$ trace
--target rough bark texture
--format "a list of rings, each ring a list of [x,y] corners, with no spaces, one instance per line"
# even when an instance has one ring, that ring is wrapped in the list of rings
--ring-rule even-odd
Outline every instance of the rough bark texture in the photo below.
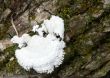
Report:
[[[0,76],[4,78],[9,78],[13,76],[15,78],[110,78],[110,1],[108,0],[0,0]],[[60,67],[56,68],[54,72],[53,73],[48,75],[46,74],[39,74],[34,71],[35,70],[27,71],[26,71],[19,66],[14,55],[14,52],[17,47],[17,45],[13,45],[10,41],[10,39],[14,34],[15,36],[15,32],[11,25],[11,18],[15,19],[14,20],[14,24],[15,24],[20,35],[25,32],[32,34],[30,30],[32,26],[38,23],[41,23],[44,19],[49,18],[52,14],[57,15],[61,17],[65,20],[65,40],[66,44],[65,53],[65,58],[63,63]]]

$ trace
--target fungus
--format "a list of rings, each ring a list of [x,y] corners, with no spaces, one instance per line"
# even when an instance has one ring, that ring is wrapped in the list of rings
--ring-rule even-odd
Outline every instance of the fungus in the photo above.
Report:
[[[32,68],[33,69],[37,72],[40,73],[50,73],[55,70],[54,69],[54,68],[60,66],[58,65],[62,64],[64,57],[64,53],[65,55],[63,48],[64,50],[65,44],[64,40],[63,42],[64,30],[64,23],[63,19],[57,16],[51,15],[53,16],[49,19],[51,20],[44,20],[44,21],[41,25],[41,27],[38,26],[40,25],[33,26],[33,27],[32,31],[37,32],[38,32],[38,35],[36,34],[32,36],[27,35],[29,34],[23,34],[21,37],[15,36],[10,40],[14,43],[17,43],[19,48],[20,49],[16,49],[15,54],[16,57],[18,62],[24,69],[29,70]],[[58,39],[56,35],[58,35],[62,40]],[[45,36],[43,35],[44,31],[47,35]],[[24,43],[28,45],[24,46]]]

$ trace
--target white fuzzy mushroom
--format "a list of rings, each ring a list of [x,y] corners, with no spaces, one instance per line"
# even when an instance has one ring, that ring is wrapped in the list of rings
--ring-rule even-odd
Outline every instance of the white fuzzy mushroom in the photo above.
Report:
[[[63,40],[64,34],[64,23],[63,19],[57,16],[52,15],[52,16],[49,21],[48,19],[46,20],[44,20],[43,24],[47,30],[50,34],[54,34],[59,35]]]
[[[41,25],[41,27],[39,27],[39,25],[34,26],[33,29],[34,33],[36,30],[40,36],[43,36],[42,32],[45,31],[46,33],[59,35],[63,40],[64,36],[64,20],[61,18],[57,16],[52,15],[49,21],[48,19],[44,20],[44,21]]]
[[[21,48],[25,46],[25,42],[27,44],[31,37],[30,38],[29,34],[23,34],[21,37],[15,36],[10,40],[14,43],[17,43],[19,48]]]
[[[42,24],[42,27],[38,28],[40,27],[37,25],[33,27],[33,31],[35,32],[35,31],[39,33],[39,35],[33,35],[31,38],[29,35],[25,34],[20,37],[16,36],[13,37],[12,40],[13,43],[18,43],[20,48],[22,49],[18,49],[15,51],[15,55],[16,57],[18,62],[24,69],[29,70],[32,68],[39,73],[50,73],[55,70],[54,69],[54,68],[60,66],[58,65],[62,64],[64,57],[64,53],[65,55],[63,48],[64,50],[65,44],[66,43],[62,40],[60,41],[54,34],[54,33],[59,34],[63,39],[64,29],[64,25],[63,21],[60,17],[56,16],[52,16],[50,19],[50,20],[47,21]],[[45,37],[43,37],[43,31],[48,32],[47,36]],[[27,45],[28,46],[22,47],[20,46],[23,45],[24,41]],[[60,26],[62,27],[59,27]]]

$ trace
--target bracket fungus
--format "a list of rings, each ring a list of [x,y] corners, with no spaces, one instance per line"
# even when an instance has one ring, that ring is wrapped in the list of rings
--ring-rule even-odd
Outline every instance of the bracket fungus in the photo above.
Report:
[[[27,35],[29,34],[23,34],[21,37],[15,36],[10,40],[14,43],[17,43],[19,48],[20,49],[16,49],[15,54],[16,57],[18,62],[24,69],[29,70],[32,68],[33,69],[37,72],[40,73],[50,73],[55,70],[54,69],[54,68],[60,66],[58,65],[62,64],[64,57],[64,53],[65,55],[64,51],[65,43],[63,40],[64,36],[64,23],[63,19],[57,16],[52,15],[50,19],[51,20],[44,20],[44,21],[41,25],[40,27],[39,25],[33,26],[32,32],[33,30],[33,32],[37,32],[35,35],[31,36]],[[44,36],[44,31],[46,34],[46,36]],[[37,34],[38,33],[38,36]],[[58,36],[60,37],[57,37]]]

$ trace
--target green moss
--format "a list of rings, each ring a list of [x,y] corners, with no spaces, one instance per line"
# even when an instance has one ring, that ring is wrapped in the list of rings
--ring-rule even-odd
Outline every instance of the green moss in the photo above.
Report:
[[[16,44],[14,45],[9,47],[4,50],[5,55],[6,54],[9,54],[8,58],[9,57],[10,57],[14,55],[16,49],[18,48]]]
[[[65,27],[65,31],[68,31],[69,30],[69,26],[68,26],[70,18],[73,16],[73,12],[74,12],[71,6],[72,4],[73,3],[69,1],[71,0],[59,0],[57,5],[59,5],[60,6],[57,11],[56,15],[57,15],[63,18],[64,19]],[[70,4],[71,4],[71,5],[70,6]]]
[[[21,66],[19,66],[16,59],[12,60],[11,61],[7,63],[5,69],[7,73],[18,74],[25,74],[26,72],[27,71],[23,70]]]
[[[2,54],[4,58],[0,61],[0,70],[2,70],[6,65],[6,63],[8,63],[10,58],[13,57],[14,57],[15,53],[15,50],[17,46],[15,45],[10,47],[9,47],[4,50],[3,54]]]
[[[69,20],[71,17],[73,13],[71,12],[73,12],[71,8],[69,7],[63,7],[59,9],[58,9],[57,13],[58,11],[57,15],[58,15],[64,19],[65,25],[65,31],[68,31],[69,29],[69,25],[68,27],[69,21]]]
[[[4,55],[3,53],[4,58],[1,62],[0,60],[0,70],[3,71],[5,71],[8,75],[8,73],[13,74],[25,74],[26,73],[25,69],[24,71],[20,65],[19,67],[19,63],[18,65],[16,58],[15,57],[15,50],[18,48],[17,45],[12,45],[14,46],[9,47],[4,50]],[[1,72],[0,71],[0,73],[1,73]]]
[[[79,54],[84,55],[90,52],[93,46],[91,41],[91,37],[93,36],[89,35],[85,35],[87,36],[83,35],[81,35],[77,38],[79,39],[73,44],[75,49]]]
[[[7,72],[14,72],[15,70],[16,64],[17,64],[14,60],[6,64],[6,68]]]
[[[91,7],[92,8],[89,8],[87,13],[93,16],[93,17],[97,17],[101,15],[103,12],[103,5],[101,3],[100,5]]]
[[[64,19],[70,19],[72,15],[72,11],[73,12],[71,8],[69,7],[64,7],[58,10],[59,16],[63,18]]]

